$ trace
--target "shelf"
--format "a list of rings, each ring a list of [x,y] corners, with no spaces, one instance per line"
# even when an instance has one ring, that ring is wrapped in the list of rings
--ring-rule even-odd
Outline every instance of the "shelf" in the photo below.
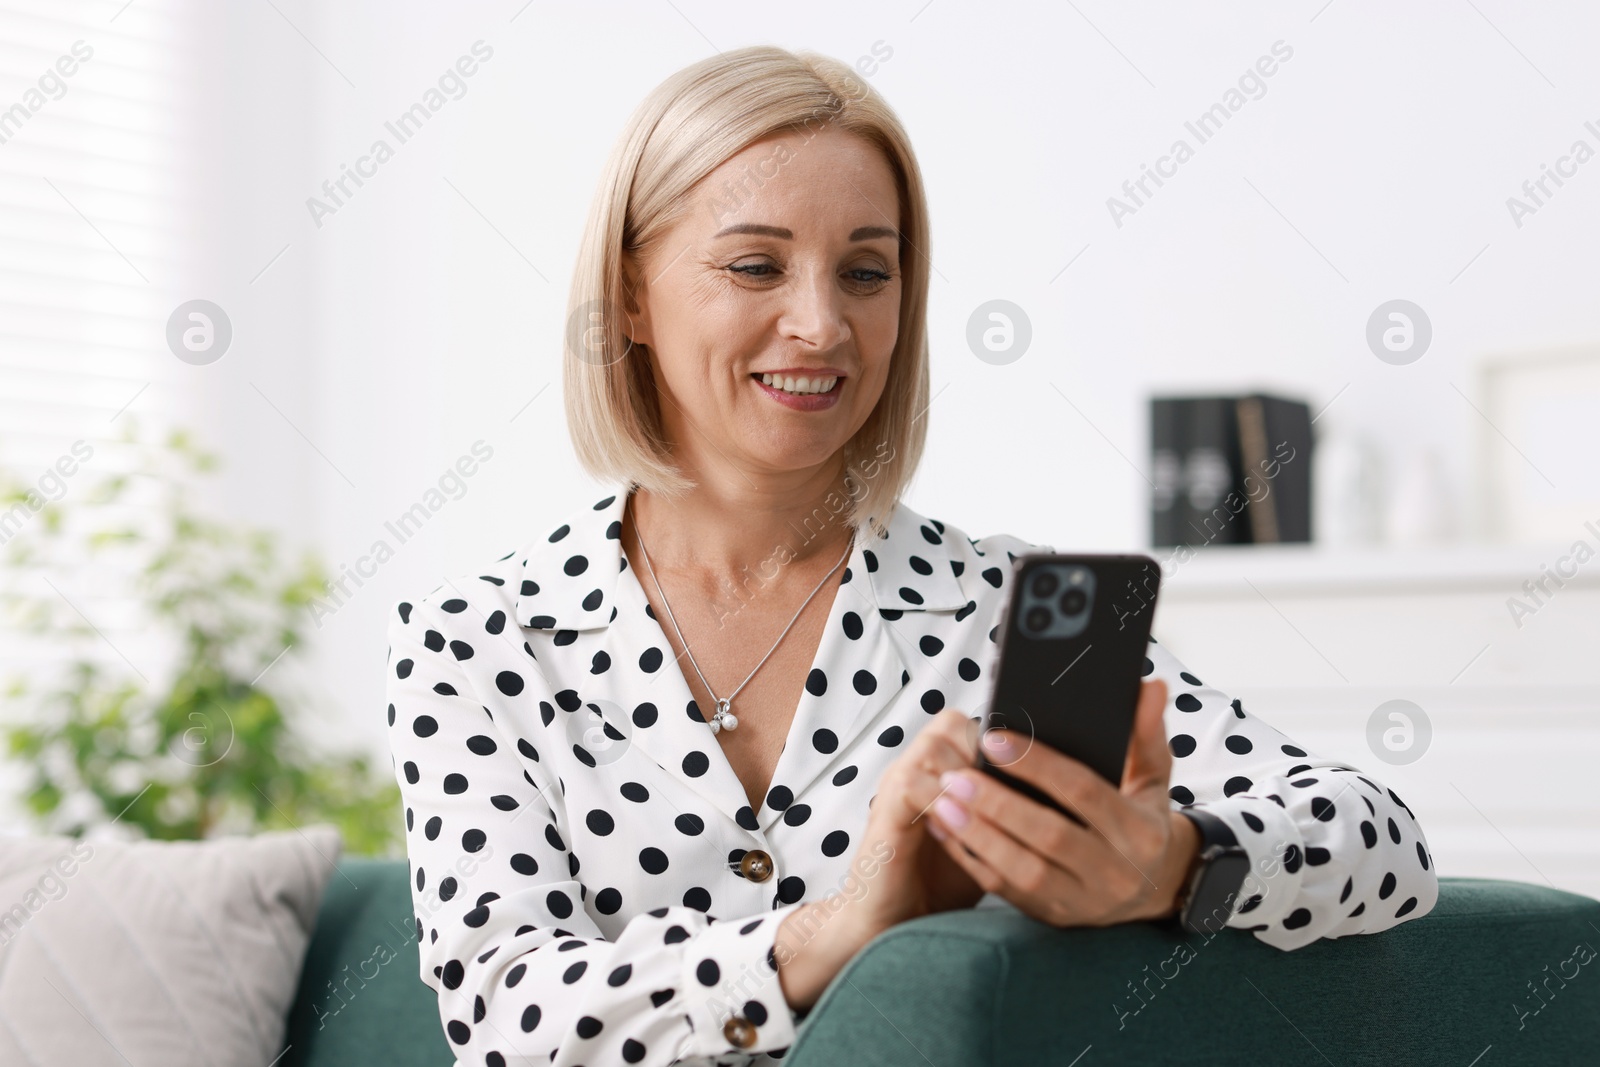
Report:
[[[1182,563],[1170,547],[1147,550],[1163,567],[1162,598],[1178,599],[1258,596],[1256,591],[1362,595],[1431,592],[1503,591],[1506,596],[1519,595],[1524,582],[1537,579],[1565,558],[1564,570],[1577,572],[1561,588],[1600,588],[1600,538],[1584,538],[1593,556],[1581,565],[1573,554],[1574,541],[1536,545],[1444,545],[1433,547],[1334,549],[1311,545],[1208,545],[1194,552]]]

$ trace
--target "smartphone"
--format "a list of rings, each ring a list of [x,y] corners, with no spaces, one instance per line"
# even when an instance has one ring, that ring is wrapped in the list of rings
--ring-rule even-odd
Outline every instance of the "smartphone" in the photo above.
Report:
[[[1144,555],[1032,553],[1016,557],[1010,595],[1004,612],[991,697],[982,728],[1005,728],[1022,736],[1027,744],[1044,744],[1091,767],[1114,786],[1120,783],[1133,726],[1161,573],[1158,563]],[[979,749],[978,766],[1012,788],[1082,823],[1057,797],[1007,773],[1004,764],[991,763]]]

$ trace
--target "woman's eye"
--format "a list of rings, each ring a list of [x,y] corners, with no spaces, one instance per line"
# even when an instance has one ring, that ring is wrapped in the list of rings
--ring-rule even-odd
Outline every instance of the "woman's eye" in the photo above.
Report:
[[[770,276],[766,272],[775,270],[771,264],[757,263],[755,264],[748,264],[734,265],[726,268],[730,271],[753,277],[765,277]]]
[[[890,274],[885,271],[874,268],[858,268],[848,272],[852,281],[865,285],[874,285],[886,282],[891,278]]]

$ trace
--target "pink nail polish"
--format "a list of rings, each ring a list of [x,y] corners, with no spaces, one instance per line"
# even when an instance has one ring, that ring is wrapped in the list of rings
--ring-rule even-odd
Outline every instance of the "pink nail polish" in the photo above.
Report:
[[[947,796],[942,796],[935,803],[934,810],[940,819],[953,829],[959,830],[965,826],[969,820],[970,816],[964,807]]]
[[[976,785],[968,778],[954,771],[946,771],[941,774],[940,783],[944,792],[962,801],[971,801],[976,793]]]
[[[983,746],[987,752],[996,757],[1003,759],[1010,759],[1014,754],[1014,746],[1004,735],[996,731],[990,731],[983,736]]]

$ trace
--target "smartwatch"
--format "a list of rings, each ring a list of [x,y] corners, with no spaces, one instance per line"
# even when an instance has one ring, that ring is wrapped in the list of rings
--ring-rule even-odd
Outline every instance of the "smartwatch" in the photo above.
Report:
[[[1177,810],[1193,822],[1200,836],[1199,849],[1180,892],[1177,919],[1183,930],[1204,934],[1214,934],[1225,926],[1238,907],[1238,894],[1250,869],[1249,857],[1225,822],[1213,814],[1188,805]]]

